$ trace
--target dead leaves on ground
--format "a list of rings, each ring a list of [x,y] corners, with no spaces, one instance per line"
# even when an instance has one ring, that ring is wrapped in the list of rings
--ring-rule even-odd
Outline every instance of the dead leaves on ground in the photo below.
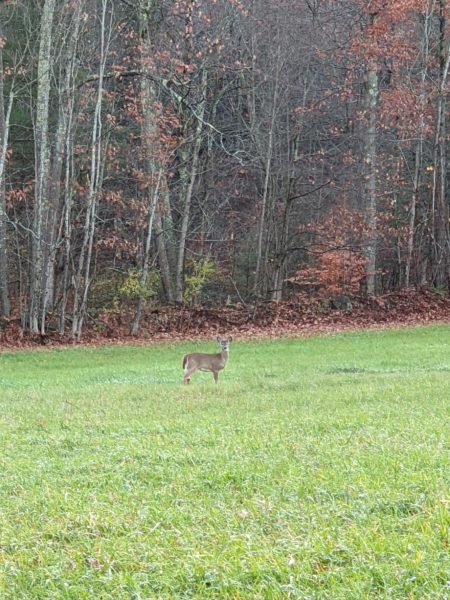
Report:
[[[241,338],[274,337],[285,335],[301,336],[322,333],[336,333],[341,331],[398,326],[410,326],[433,323],[450,323],[450,298],[430,290],[405,290],[373,298],[363,297],[351,297],[351,310],[340,310],[333,307],[333,302],[314,301],[305,297],[276,303],[270,302],[254,304],[213,307],[198,306],[191,308],[164,306],[148,310],[142,317],[140,336],[136,338],[129,335],[132,314],[103,314],[99,320],[90,320],[82,339],[83,344],[119,343],[163,341],[213,337],[219,332],[226,332]],[[0,348],[8,349],[72,344],[70,337],[52,333],[39,337],[27,335],[21,328],[19,319],[13,318],[7,320],[3,319],[0,331]]]

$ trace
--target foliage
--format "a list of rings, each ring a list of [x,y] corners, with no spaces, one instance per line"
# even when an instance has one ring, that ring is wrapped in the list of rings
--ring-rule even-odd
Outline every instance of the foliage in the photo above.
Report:
[[[119,296],[119,289],[123,280],[123,276],[117,272],[111,271],[97,276],[91,287],[91,307],[97,311],[101,309],[108,310],[116,310],[120,307]]]
[[[150,598],[175,599],[332,598],[336,600],[444,599],[448,593],[450,512],[449,503],[448,403],[442,392],[450,386],[449,326],[304,339],[236,343],[218,387],[208,373],[201,374],[190,387],[182,386],[181,355],[191,350],[214,351],[214,342],[17,353],[0,354],[0,433],[2,440],[0,502],[0,596],[10,599]]]
[[[194,305],[191,309],[184,306],[165,306],[161,304],[149,311],[144,311],[141,332],[142,339],[161,340],[182,340],[188,338],[213,338],[225,327],[236,338],[252,338],[307,335],[322,333],[335,334],[343,331],[373,328],[377,329],[438,323],[450,323],[450,299],[445,291],[421,289],[393,292],[372,298],[363,295],[352,297],[350,303],[347,296],[333,297],[331,302],[314,297],[309,293],[299,293],[289,301],[245,305],[241,303],[217,306]],[[123,343],[130,338],[132,311],[122,310],[118,302],[107,310],[97,311],[94,316],[101,315],[86,332],[85,342],[98,344],[115,342]],[[55,328],[45,336],[30,336],[23,329],[19,318],[11,317],[0,321],[0,349],[18,349],[37,345],[58,346],[72,343],[71,338],[55,332]],[[215,291],[211,283],[202,294],[211,294]]]
[[[144,284],[139,273],[136,269],[130,269],[126,275],[112,271],[97,277],[91,291],[92,300],[92,307],[98,310],[111,311],[116,312],[128,307],[136,301],[140,299],[147,302],[154,298],[158,295],[160,284],[160,278],[157,271],[150,271]]]
[[[185,285],[183,293],[183,300],[185,304],[191,304],[197,302],[202,291],[206,284],[209,283],[216,272],[216,268],[214,262],[211,258],[206,258],[198,260],[191,259],[187,261],[187,274],[185,277]]]
[[[367,224],[362,214],[358,211],[340,209],[332,211],[328,217],[322,221],[302,228],[302,232],[308,235],[310,240],[307,245],[307,250],[310,255],[310,263],[300,269],[290,282],[310,290],[312,294],[322,298],[342,293],[353,294],[360,292],[362,283],[366,275],[365,266],[367,261],[364,252]]]
[[[160,286],[160,277],[157,271],[153,270],[148,273],[144,282],[138,270],[130,270],[126,278],[120,286],[118,290],[122,303],[128,304],[137,300],[149,301],[157,296]]]

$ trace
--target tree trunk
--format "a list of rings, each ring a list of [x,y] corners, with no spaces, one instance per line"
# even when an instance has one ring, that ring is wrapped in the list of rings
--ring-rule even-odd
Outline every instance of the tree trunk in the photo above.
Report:
[[[152,59],[154,44],[152,37],[156,36],[159,24],[156,14],[156,10],[159,6],[159,0],[141,0],[139,7],[139,24],[141,44],[140,51],[141,68],[144,74],[140,81],[140,90],[142,113],[141,139],[146,173],[148,202],[147,207],[147,228],[144,245],[141,253],[142,257],[139,278],[142,290],[146,286],[149,270],[149,262],[153,230],[154,228],[157,238],[156,244],[160,254],[159,261],[161,268],[163,285],[167,298],[171,300],[170,269],[168,262],[161,217],[157,212],[162,181],[165,177],[164,167],[161,163],[160,152],[160,134],[158,125],[157,102],[157,92],[154,81],[147,75],[148,65]],[[145,299],[139,297],[131,329],[131,335],[138,335],[141,315]]]
[[[164,221],[158,209],[156,210],[154,223],[155,225],[155,234],[159,268],[160,268],[162,284],[165,297],[168,303],[173,303],[174,299],[171,273],[170,260],[166,240],[166,229],[164,226]]]
[[[6,115],[4,108],[4,89],[3,66],[3,56],[2,49],[0,46],[0,315],[8,317],[11,309],[8,284],[9,280],[8,260],[7,219],[5,193],[5,178],[6,156],[8,144],[10,118],[14,97],[15,96],[11,90]],[[1,24],[0,25],[0,38],[2,37]]]
[[[152,238],[154,218],[158,199],[162,169],[160,169],[157,185],[155,181],[157,169],[156,162],[157,149],[159,145],[156,107],[156,94],[153,81],[147,75],[140,79],[140,89],[142,113],[141,140],[143,151],[147,183],[147,228],[144,246],[142,250],[142,262],[139,277],[140,285],[142,291],[146,285],[149,269],[149,258]],[[141,44],[141,67],[145,73],[148,63],[152,57],[152,46],[151,33],[155,28],[154,16],[155,2],[151,0],[142,0],[139,9],[139,21]],[[138,335],[141,315],[144,301],[140,296],[137,301],[137,306],[130,333],[134,336]]]
[[[158,181],[153,192],[153,199],[150,200],[148,208],[148,217],[146,238],[145,242],[140,279],[141,292],[144,290],[146,285],[149,271],[149,267],[150,249],[152,237],[154,219],[159,191],[160,182],[162,175],[162,171],[161,169],[158,179]],[[144,305],[144,299],[141,295],[138,299],[136,312],[131,327],[131,335],[137,336],[139,332],[139,325],[143,307]]]
[[[64,167],[64,188],[62,204],[61,229],[60,237],[62,238],[63,248],[62,255],[63,271],[61,287],[62,293],[61,308],[59,318],[59,331],[62,336],[65,330],[66,313],[69,289],[69,280],[71,249],[72,224],[71,219],[73,191],[72,185],[73,167],[73,130],[74,112],[75,80],[77,68],[76,54],[78,42],[82,10],[84,2],[80,1],[76,8],[73,21],[72,33],[67,52],[67,64],[64,84],[61,96],[60,129],[61,134],[60,138],[63,146],[57,156],[65,160]],[[58,165],[58,169],[61,175],[62,164]]]
[[[72,205],[72,196],[73,192],[71,182],[73,171],[73,167],[72,162],[73,158],[72,153],[73,145],[72,132],[73,110],[73,105],[71,105],[71,109],[68,115],[69,121],[67,138],[66,138],[64,192],[63,211],[62,223],[64,244],[63,265],[62,290],[61,312],[59,318],[59,331],[62,336],[65,332],[65,324],[69,287],[69,275],[70,269],[71,247],[72,223],[71,219]]]
[[[422,41],[422,69],[420,83],[419,108],[420,112],[418,137],[415,150],[415,161],[413,181],[413,190],[410,210],[408,223],[407,244],[407,255],[405,269],[405,287],[411,287],[411,274],[413,262],[413,257],[415,237],[416,213],[419,199],[420,179],[420,175],[422,167],[424,129],[425,122],[424,117],[426,94],[425,86],[427,75],[427,69],[429,54],[429,42],[431,18],[431,11],[426,13],[424,21],[424,31]]]
[[[28,325],[31,332],[45,334],[45,319],[40,313],[43,302],[43,295],[45,288],[44,260],[45,256],[45,218],[48,208],[48,190],[50,163],[50,156],[48,136],[49,122],[49,101],[51,82],[52,59],[51,55],[53,22],[55,9],[55,0],[45,0],[41,17],[40,40],[37,81],[37,97],[35,127],[35,167],[36,171],[35,200],[33,219],[31,249],[30,294],[28,317]]]
[[[439,59],[439,85],[437,103],[436,130],[433,151],[433,170],[431,215],[432,253],[432,278],[435,285],[447,284],[449,280],[449,228],[448,217],[449,213],[446,198],[446,97],[446,85],[450,63],[450,44],[446,45],[446,19],[445,15],[446,7],[446,0],[439,0],[440,18]]]
[[[376,63],[373,59],[368,62],[366,73],[366,112],[367,124],[365,134],[365,187],[364,192],[366,217],[368,225],[368,239],[365,250],[366,264],[366,279],[367,293],[374,296],[376,292],[377,235],[377,225],[376,168],[376,126],[378,99],[378,76]]]
[[[283,218],[278,246],[275,258],[274,272],[271,299],[277,302],[281,301],[283,297],[283,283],[286,263],[289,229],[290,217],[293,201],[291,196],[292,190],[290,181],[287,191],[287,197],[285,203],[283,214]]]
[[[275,122],[278,100],[278,94],[279,72],[280,66],[278,57],[278,61],[273,93],[267,144],[267,152],[264,165],[264,175],[263,190],[258,228],[256,255],[256,262],[254,288],[255,293],[261,292],[262,284],[262,277],[263,257],[263,248],[268,249],[268,245],[265,239],[267,210],[269,198],[269,187],[271,172],[271,167],[273,151]],[[264,246],[264,241],[267,244]]]
[[[46,232],[44,262],[45,282],[41,319],[45,320],[47,309],[53,307],[55,280],[55,266],[57,250],[61,240],[59,239],[65,230],[65,226],[61,228],[58,234],[58,226],[61,219],[61,210],[65,210],[67,194],[64,194],[64,202],[61,207],[61,181],[64,159],[69,160],[72,154],[71,149],[67,144],[67,140],[72,140],[72,136],[68,129],[72,127],[74,94],[73,83],[77,47],[83,2],[79,1],[76,6],[71,24],[72,30],[64,57],[64,75],[60,83],[58,122],[50,171],[51,175],[48,190],[48,205],[45,230]],[[67,215],[63,214],[63,219],[65,222]]]
[[[94,239],[96,227],[96,216],[98,195],[102,185],[103,175],[102,163],[103,153],[102,122],[103,84],[109,44],[112,31],[106,32],[106,16],[108,0],[102,0],[102,6],[100,38],[101,47],[98,79],[97,98],[94,113],[91,143],[91,159],[89,184],[83,241],[75,279],[72,330],[72,336],[78,340],[81,338],[82,329],[87,308],[88,296],[90,285],[90,273]]]
[[[197,170],[202,139],[202,135],[206,102],[206,98],[208,75],[206,64],[202,71],[201,92],[201,101],[199,105],[198,113],[196,116],[197,122],[190,172],[185,195],[179,241],[176,271],[175,290],[175,300],[181,304],[183,300],[184,274],[184,263],[186,247],[186,243],[192,200],[194,186],[197,174]]]

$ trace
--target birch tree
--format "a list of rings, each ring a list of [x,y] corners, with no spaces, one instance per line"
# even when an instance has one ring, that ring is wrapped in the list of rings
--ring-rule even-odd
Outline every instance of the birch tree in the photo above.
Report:
[[[414,155],[413,187],[408,221],[407,244],[407,254],[405,268],[405,286],[410,287],[412,283],[412,273],[415,244],[415,237],[416,217],[419,200],[419,195],[421,179],[421,173],[423,166],[423,155],[425,119],[426,85],[428,74],[429,51],[432,19],[435,1],[431,0],[426,7],[423,23],[423,30],[421,44],[421,66],[418,103],[419,112],[418,135],[415,148]]]
[[[62,255],[63,271],[61,287],[61,306],[59,318],[59,331],[62,336],[65,331],[66,312],[69,292],[69,275],[71,271],[72,245],[72,232],[73,178],[74,165],[73,160],[74,115],[76,91],[77,59],[77,50],[81,19],[81,12],[84,4],[81,0],[75,8],[72,26],[72,30],[67,49],[66,64],[60,95],[59,122],[57,138],[59,142],[55,158],[54,169],[61,175],[62,168],[64,168],[64,181],[60,232],[59,236],[62,242]],[[57,188],[53,191],[59,195],[61,185],[58,181]],[[55,255],[57,250],[55,244],[53,250]]]
[[[9,281],[8,258],[7,218],[5,196],[5,169],[9,135],[10,118],[14,99],[14,92],[11,88],[9,98],[5,114],[5,93],[3,63],[3,46],[5,42],[3,35],[2,28],[0,22],[0,315],[9,316],[11,307],[10,303],[8,281]]]
[[[49,101],[51,84],[53,27],[56,0],[45,0],[42,10],[41,18],[39,51],[37,77],[37,90],[35,128],[35,169],[36,173],[35,196],[35,202],[31,240],[30,292],[28,317],[30,332],[45,334],[45,320],[41,312],[45,292],[44,273],[44,263],[46,251],[44,229],[46,216],[48,209],[48,187],[50,176],[49,117]]]
[[[368,225],[368,239],[365,250],[366,260],[366,279],[367,291],[368,295],[374,295],[376,291],[377,244],[377,182],[376,178],[377,170],[377,132],[376,128],[377,122],[378,96],[379,95],[377,62],[375,58],[368,58],[365,71],[366,79],[365,85],[366,105],[364,140],[364,193],[366,217]],[[375,23],[377,14],[369,14],[369,27]]]
[[[263,174],[262,195],[258,227],[256,253],[255,282],[255,292],[262,291],[262,271],[267,265],[267,261],[264,261],[264,251],[268,246],[268,241],[265,235],[267,227],[267,214],[269,209],[270,193],[271,170],[274,147],[276,120],[277,113],[279,109],[278,105],[279,89],[279,78],[281,66],[280,51],[279,45],[277,51],[277,57],[275,77],[273,84],[272,96],[270,102],[270,118],[268,126],[267,140],[267,144],[261,143],[258,144],[261,150],[266,145],[266,155],[263,159]],[[266,136],[264,131],[264,141]]]
[[[75,100],[74,79],[76,71],[76,54],[80,30],[81,16],[84,4],[83,0],[77,0],[74,9],[70,14],[65,35],[66,43],[62,45],[59,61],[57,98],[58,102],[58,118],[51,157],[50,172],[50,180],[48,188],[48,205],[45,224],[44,283],[42,313],[42,320],[45,321],[46,314],[48,307],[52,308],[54,301],[55,273],[55,265],[57,253],[61,240],[62,231],[60,225],[62,208],[61,203],[61,187],[62,173],[65,160],[70,162],[71,148],[67,145],[67,141],[73,139],[70,131],[73,121],[73,105]]]
[[[83,239],[78,261],[78,265],[74,280],[73,301],[72,336],[80,340],[86,314],[89,294],[92,257],[96,225],[98,196],[102,188],[105,142],[103,135],[103,126],[102,111],[104,95],[104,79],[109,46],[112,34],[112,4],[107,0],[101,0],[101,11],[99,19],[100,51],[97,89],[92,126],[90,165],[85,217]],[[110,11],[108,20],[108,7]]]

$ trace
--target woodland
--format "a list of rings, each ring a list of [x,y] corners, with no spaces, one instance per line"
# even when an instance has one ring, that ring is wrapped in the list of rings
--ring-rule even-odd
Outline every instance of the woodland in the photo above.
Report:
[[[415,311],[426,313],[431,302],[436,318],[450,315],[450,257],[447,108],[450,59],[450,4],[445,0],[5,0],[0,3],[0,329],[5,332],[12,323],[25,335],[45,336],[50,333],[79,341],[93,326],[112,330],[111,322],[122,323],[130,335],[139,335],[149,314],[164,322],[191,322],[211,321],[211,316],[244,309],[247,320],[261,313],[268,322],[282,314],[287,329],[294,313],[313,305],[352,313],[357,306],[386,312],[415,298]],[[306,322],[314,322],[314,308]]]

